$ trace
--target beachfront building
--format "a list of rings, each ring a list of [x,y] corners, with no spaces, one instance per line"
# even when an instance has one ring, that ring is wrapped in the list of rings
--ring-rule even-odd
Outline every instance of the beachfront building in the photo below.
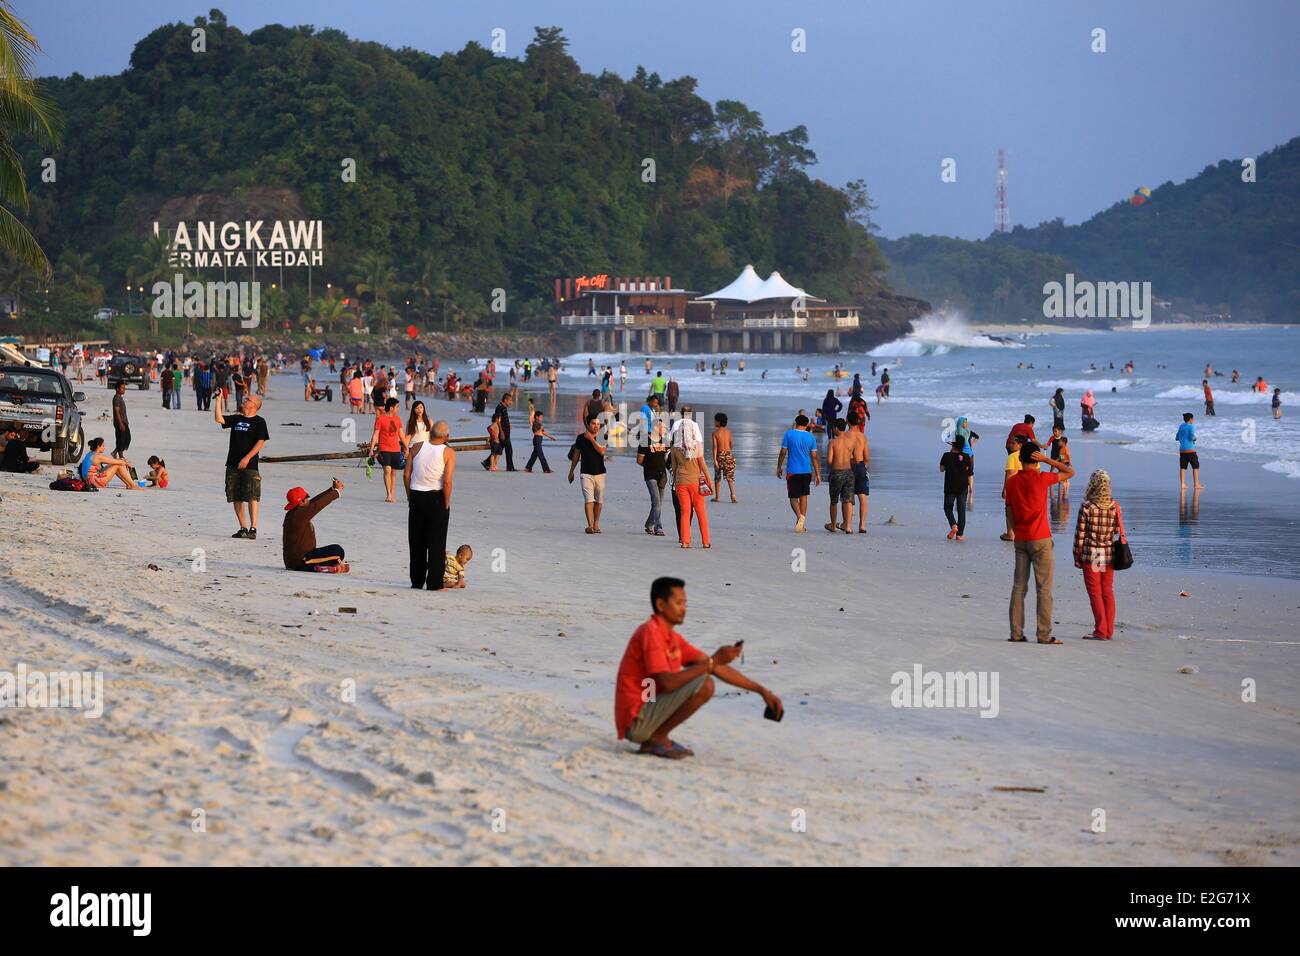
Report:
[[[682,336],[695,293],[682,289],[673,289],[671,276],[641,277],[613,277],[607,274],[594,274],[555,280],[555,296],[561,326],[575,330],[577,337],[576,351],[615,352],[672,353],[687,350],[687,340]]]
[[[750,264],[727,286],[696,300],[710,304],[709,329],[712,351],[771,352],[839,352],[841,333],[858,329],[860,319],[858,306],[833,304],[789,283],[776,270],[762,280]]]
[[[705,296],[672,287],[671,277],[612,277],[604,273],[555,280],[555,296],[561,325],[577,332],[576,351],[665,353],[686,352],[834,352],[839,351],[841,333],[859,328],[859,307],[832,304],[790,284],[777,271],[762,280],[750,264],[730,284]]]

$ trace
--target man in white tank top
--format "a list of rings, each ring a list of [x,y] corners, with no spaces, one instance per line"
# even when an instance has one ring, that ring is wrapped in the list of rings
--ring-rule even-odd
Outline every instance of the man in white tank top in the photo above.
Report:
[[[410,447],[404,474],[404,482],[408,503],[408,539],[410,550],[410,575],[412,589],[442,590],[446,558],[446,545],[456,454],[446,443],[450,429],[444,420],[433,423],[430,441]]]

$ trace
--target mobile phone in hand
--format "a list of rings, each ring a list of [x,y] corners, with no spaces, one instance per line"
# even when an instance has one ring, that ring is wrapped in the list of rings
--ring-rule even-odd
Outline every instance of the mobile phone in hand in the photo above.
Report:
[[[776,722],[780,722],[784,715],[783,711],[779,712],[774,712],[770,706],[766,706],[763,716],[766,719]]]

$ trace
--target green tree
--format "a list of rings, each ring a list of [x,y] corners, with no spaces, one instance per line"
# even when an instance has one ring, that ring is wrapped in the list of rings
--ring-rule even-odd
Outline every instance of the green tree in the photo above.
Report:
[[[32,76],[32,59],[41,49],[23,22],[14,14],[9,0],[0,0],[0,200],[26,213],[30,210],[26,174],[14,141],[29,136],[46,145],[56,145],[60,139],[60,113]],[[19,219],[5,205],[0,205],[0,246],[24,262],[43,280],[51,275],[50,263],[40,245]]]
[[[100,305],[104,300],[104,289],[98,278],[99,268],[88,253],[66,252],[58,259],[58,267],[55,273],[56,281],[61,285],[68,287],[71,292],[85,299],[92,305]]]

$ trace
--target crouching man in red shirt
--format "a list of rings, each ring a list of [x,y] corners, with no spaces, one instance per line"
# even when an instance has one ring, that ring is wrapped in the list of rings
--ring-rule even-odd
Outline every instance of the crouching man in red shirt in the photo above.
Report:
[[[705,704],[714,693],[713,675],[728,683],[759,694],[778,717],[784,712],[779,697],[728,665],[741,654],[739,645],[724,645],[712,655],[706,655],[673,629],[685,620],[687,604],[684,580],[662,576],[653,582],[650,595],[654,614],[633,633],[618,669],[615,700],[615,721],[619,738],[640,744],[640,752],[671,759],[693,756],[693,751],[671,740],[669,734]]]

